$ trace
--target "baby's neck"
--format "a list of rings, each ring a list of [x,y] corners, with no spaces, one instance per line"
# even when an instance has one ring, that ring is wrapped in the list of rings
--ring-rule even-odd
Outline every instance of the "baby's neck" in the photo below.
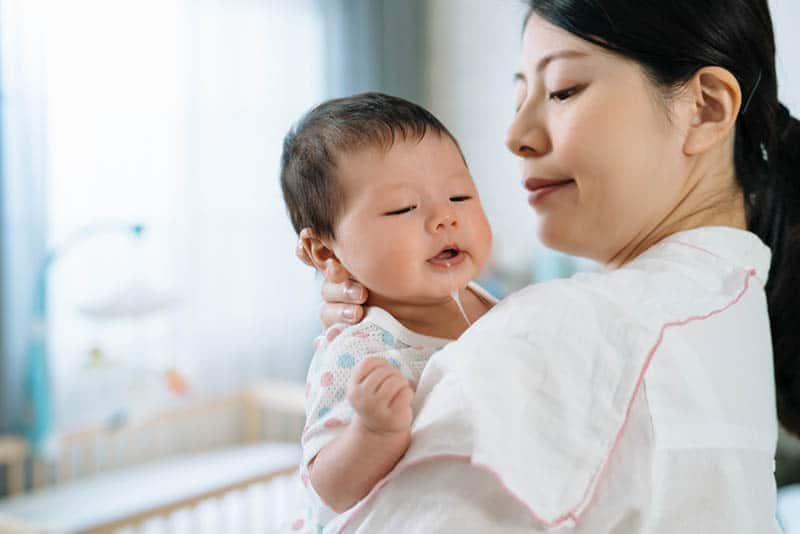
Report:
[[[423,304],[410,302],[387,299],[380,296],[371,294],[366,306],[377,306],[387,311],[408,329],[423,335],[449,339],[457,339],[469,326],[454,300],[449,297]],[[469,289],[462,289],[459,293],[462,305],[470,323],[475,321],[488,311],[492,306],[479,298]]]

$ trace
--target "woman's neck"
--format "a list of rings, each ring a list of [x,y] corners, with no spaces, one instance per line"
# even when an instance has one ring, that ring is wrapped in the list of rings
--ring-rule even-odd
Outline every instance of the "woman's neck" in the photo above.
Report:
[[[388,299],[371,293],[366,306],[377,306],[385,310],[398,320],[403,326],[417,333],[429,336],[450,339],[456,339],[467,329],[468,325],[458,306],[451,297],[442,298],[423,304],[413,303]],[[459,291],[460,301],[471,324],[492,308],[490,304],[484,301],[471,290],[466,288]]]
[[[651,227],[643,230],[604,262],[607,269],[615,269],[631,261],[660,241],[677,232],[708,226],[724,226],[742,229],[747,229],[747,225],[744,196],[732,173],[725,178],[707,176],[706,180],[697,180],[685,195],[682,201],[666,216]],[[728,187],[718,187],[711,191],[706,191],[707,184],[714,181],[726,183]]]

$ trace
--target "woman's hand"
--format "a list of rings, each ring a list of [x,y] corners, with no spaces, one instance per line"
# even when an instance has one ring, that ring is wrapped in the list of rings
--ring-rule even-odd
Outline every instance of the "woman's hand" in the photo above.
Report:
[[[364,312],[362,305],[366,302],[368,294],[367,289],[353,280],[345,279],[331,279],[326,277],[321,289],[321,294],[324,301],[320,311],[320,318],[325,328],[336,323],[356,324],[363,318]],[[302,242],[298,241],[296,252],[297,257],[309,266],[314,266],[303,247]]]
[[[320,311],[320,318],[325,328],[336,323],[343,323],[356,324],[363,318],[364,310],[362,305],[366,300],[367,292],[365,288],[353,280],[336,283],[326,280],[322,283],[321,292],[324,302]]]

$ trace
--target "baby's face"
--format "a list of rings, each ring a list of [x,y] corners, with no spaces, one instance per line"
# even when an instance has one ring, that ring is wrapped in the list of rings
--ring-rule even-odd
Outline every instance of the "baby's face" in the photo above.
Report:
[[[491,247],[491,231],[480,202],[477,190],[455,144],[445,135],[428,132],[421,141],[397,139],[390,150],[369,149],[341,156],[337,162],[337,178],[344,194],[343,208],[335,227],[336,238],[332,247],[338,259],[354,278],[366,286],[374,297],[405,302],[423,303],[448,297],[452,287],[462,288],[480,272],[488,258]]]

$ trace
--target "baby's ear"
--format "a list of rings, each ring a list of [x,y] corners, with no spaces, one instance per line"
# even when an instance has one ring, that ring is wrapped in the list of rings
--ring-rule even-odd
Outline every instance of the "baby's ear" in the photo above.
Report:
[[[344,267],[336,256],[329,241],[321,238],[311,228],[304,228],[299,235],[300,245],[307,256],[315,268],[323,274],[327,281],[335,283],[345,282],[350,278],[350,274]]]

